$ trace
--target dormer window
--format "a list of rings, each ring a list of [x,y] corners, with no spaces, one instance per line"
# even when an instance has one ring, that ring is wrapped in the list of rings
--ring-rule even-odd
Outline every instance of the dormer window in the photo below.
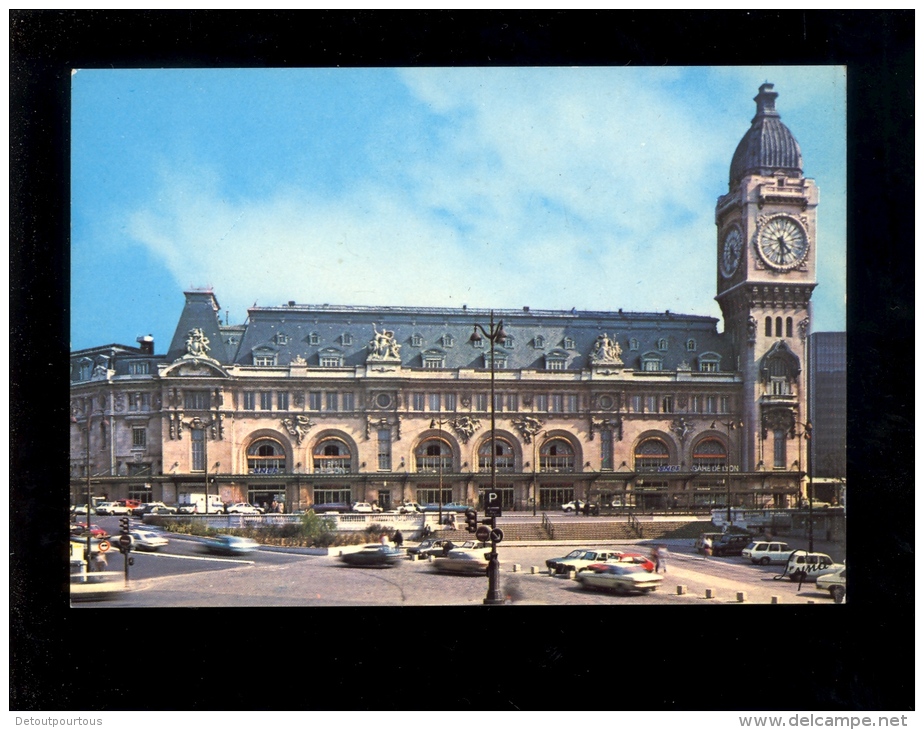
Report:
[[[505,339],[504,342],[504,346],[508,348],[513,348],[514,346],[514,341],[513,337],[508,335]]]
[[[454,338],[451,334],[447,333],[442,336],[441,341],[442,345],[446,347],[452,347],[454,344]]]
[[[417,334],[413,334],[410,339],[411,346],[416,347],[421,347],[423,343],[423,339],[421,335]]]
[[[507,353],[495,350],[494,355],[494,369],[507,369],[508,359]],[[485,369],[491,369],[491,353],[487,351],[484,355],[484,365]]]
[[[308,335],[308,341],[310,345],[318,345],[320,342],[320,337],[318,333],[313,332]]]
[[[476,348],[480,349],[484,348],[485,338],[479,338],[475,340],[470,340],[471,344]]]
[[[253,365],[259,367],[266,367],[275,366],[276,362],[276,355],[261,355],[253,354]]]
[[[78,362],[78,380],[89,380],[92,373],[92,361],[86,358],[83,359]]]
[[[352,345],[353,341],[353,336],[349,333],[343,333],[340,338],[341,345],[347,346]]]
[[[275,344],[280,345],[286,345],[290,339],[289,336],[280,332],[275,334],[274,339]]]
[[[568,354],[562,350],[553,350],[545,355],[544,360],[546,370],[565,370]]]
[[[545,340],[544,336],[540,335],[536,335],[534,339],[534,347],[538,349],[544,348],[545,344]]]
[[[566,337],[563,341],[563,348],[567,350],[572,350],[576,349],[575,346],[575,341],[571,338]]]
[[[719,372],[720,356],[715,353],[704,353],[698,358],[699,372]]]
[[[133,361],[128,363],[129,375],[146,375],[150,374],[150,363],[147,361]]]
[[[425,369],[439,369],[445,367],[445,353],[437,350],[429,350],[422,353],[422,364]]]
[[[665,338],[660,338],[657,342],[657,349],[660,351],[667,351],[668,347],[668,340]]]
[[[695,339],[690,338],[692,339],[688,339],[686,343],[686,350],[692,352],[696,350],[696,343]]]
[[[638,339],[634,338],[630,338],[629,343],[629,347],[630,351],[637,351],[639,348],[639,343]]]
[[[662,358],[658,353],[652,352],[648,352],[643,355],[641,359],[641,370],[647,372],[662,371]]]
[[[334,368],[343,367],[343,354],[334,348],[328,348],[319,352],[319,366],[322,368]]]

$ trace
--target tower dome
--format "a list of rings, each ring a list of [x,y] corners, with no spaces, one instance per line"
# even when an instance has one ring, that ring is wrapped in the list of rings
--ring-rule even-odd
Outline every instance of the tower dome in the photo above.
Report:
[[[757,105],[757,112],[750,127],[737,146],[730,166],[729,183],[733,187],[747,174],[773,175],[778,174],[795,177],[802,176],[802,157],[798,143],[788,128],[781,122],[779,113],[775,110],[775,100],[779,93],[773,91],[773,84],[767,83],[760,86],[759,93],[754,99]]]

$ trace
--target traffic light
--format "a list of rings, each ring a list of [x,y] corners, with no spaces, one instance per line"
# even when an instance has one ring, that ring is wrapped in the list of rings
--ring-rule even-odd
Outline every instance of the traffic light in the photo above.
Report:
[[[468,532],[475,532],[478,527],[478,516],[477,512],[473,509],[469,509],[465,511],[466,528]]]
[[[119,522],[121,535],[128,535],[130,531],[129,522],[129,518],[126,516],[120,518]]]

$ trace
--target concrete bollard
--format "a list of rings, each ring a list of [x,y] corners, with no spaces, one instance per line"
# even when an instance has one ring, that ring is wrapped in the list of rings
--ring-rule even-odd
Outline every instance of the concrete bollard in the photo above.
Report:
[[[705,590],[705,598],[710,599],[714,597],[713,589],[709,588],[708,588],[706,589]]]
[[[512,567],[512,572],[520,572],[521,566],[520,564],[513,564]]]
[[[685,585],[677,585],[676,588],[676,594],[679,595],[685,595],[687,592],[687,586]]]
[[[779,596],[774,595],[772,596],[771,597],[771,604],[779,604]]]
[[[737,602],[744,602],[747,600],[747,596],[746,592],[737,592],[736,595]]]
[[[531,566],[531,571],[530,569],[531,574],[535,574],[539,573],[539,568],[536,566]]]
[[[432,562],[431,563],[434,561],[434,557],[431,553],[431,555],[428,555],[428,562]]]
[[[548,569],[548,574],[549,576],[553,576],[555,573],[555,572],[554,568],[550,567]]]
[[[577,580],[578,570],[573,570],[575,571],[569,571],[569,579],[573,580]]]

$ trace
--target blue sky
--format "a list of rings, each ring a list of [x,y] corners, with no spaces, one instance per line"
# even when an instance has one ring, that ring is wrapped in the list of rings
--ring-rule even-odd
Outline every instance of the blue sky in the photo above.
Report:
[[[506,308],[671,311],[721,317],[715,296],[715,201],[727,191],[730,159],[756,110],[753,99],[764,80],[775,84],[778,111],[801,145],[806,174],[819,184],[818,286],[813,297],[813,331],[845,329],[845,69],[833,66],[773,67],[80,70],[72,76],[72,235],[71,346],[75,350],[154,334],[157,352],[166,351],[182,308],[185,288],[211,286],[231,323],[243,323],[249,306],[297,303]]]

